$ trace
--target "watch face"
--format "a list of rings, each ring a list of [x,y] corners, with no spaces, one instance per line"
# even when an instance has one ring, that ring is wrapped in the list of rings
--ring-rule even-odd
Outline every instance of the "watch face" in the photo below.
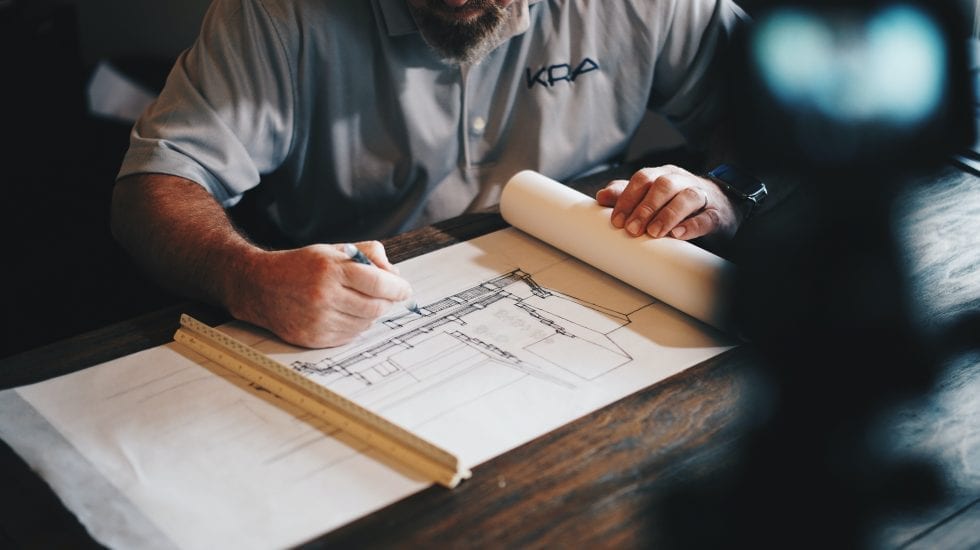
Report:
[[[758,203],[766,196],[767,192],[766,188],[763,182],[752,176],[745,173],[740,170],[729,165],[723,164],[711,171],[708,175],[726,187],[728,191],[744,199]]]

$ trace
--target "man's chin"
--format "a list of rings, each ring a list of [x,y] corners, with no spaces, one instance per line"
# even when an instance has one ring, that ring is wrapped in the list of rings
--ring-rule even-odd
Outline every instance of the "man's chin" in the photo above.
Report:
[[[451,66],[473,65],[479,62],[494,49],[490,44],[480,43],[464,50],[455,50],[451,51],[443,49],[433,45],[429,45],[436,53],[444,64]]]
[[[448,64],[458,65],[475,63],[497,46],[500,31],[503,26],[505,14],[491,12],[484,8],[476,8],[463,12],[456,12],[451,16],[466,18],[454,21],[443,20],[443,14],[421,13],[416,16],[422,36],[432,49]],[[474,12],[471,17],[468,12]]]

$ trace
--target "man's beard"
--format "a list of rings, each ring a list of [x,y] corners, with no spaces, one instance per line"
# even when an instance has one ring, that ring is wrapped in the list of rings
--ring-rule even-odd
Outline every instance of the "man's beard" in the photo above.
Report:
[[[430,47],[446,62],[452,64],[470,64],[479,61],[497,45],[500,33],[507,16],[507,8],[501,7],[493,0],[470,0],[461,8],[454,9],[447,6],[440,0],[426,0],[424,7],[414,7],[410,2],[408,5],[423,37]],[[483,12],[471,21],[459,21],[452,16],[454,11],[466,11],[479,8]]]

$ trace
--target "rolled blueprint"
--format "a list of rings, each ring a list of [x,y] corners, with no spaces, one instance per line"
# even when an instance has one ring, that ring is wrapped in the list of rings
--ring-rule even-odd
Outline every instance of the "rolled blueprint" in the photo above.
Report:
[[[521,230],[695,318],[720,329],[727,329],[724,296],[735,266],[723,258],[687,242],[670,238],[632,237],[611,225],[609,208],[600,206],[594,199],[534,171],[526,170],[515,174],[503,188],[499,210],[506,221]]]

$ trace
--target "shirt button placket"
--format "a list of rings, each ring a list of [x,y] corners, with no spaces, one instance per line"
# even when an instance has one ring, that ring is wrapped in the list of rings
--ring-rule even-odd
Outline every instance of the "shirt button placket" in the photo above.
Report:
[[[477,116],[472,119],[470,126],[471,134],[478,137],[483,135],[485,131],[486,125],[486,121],[483,117]]]

